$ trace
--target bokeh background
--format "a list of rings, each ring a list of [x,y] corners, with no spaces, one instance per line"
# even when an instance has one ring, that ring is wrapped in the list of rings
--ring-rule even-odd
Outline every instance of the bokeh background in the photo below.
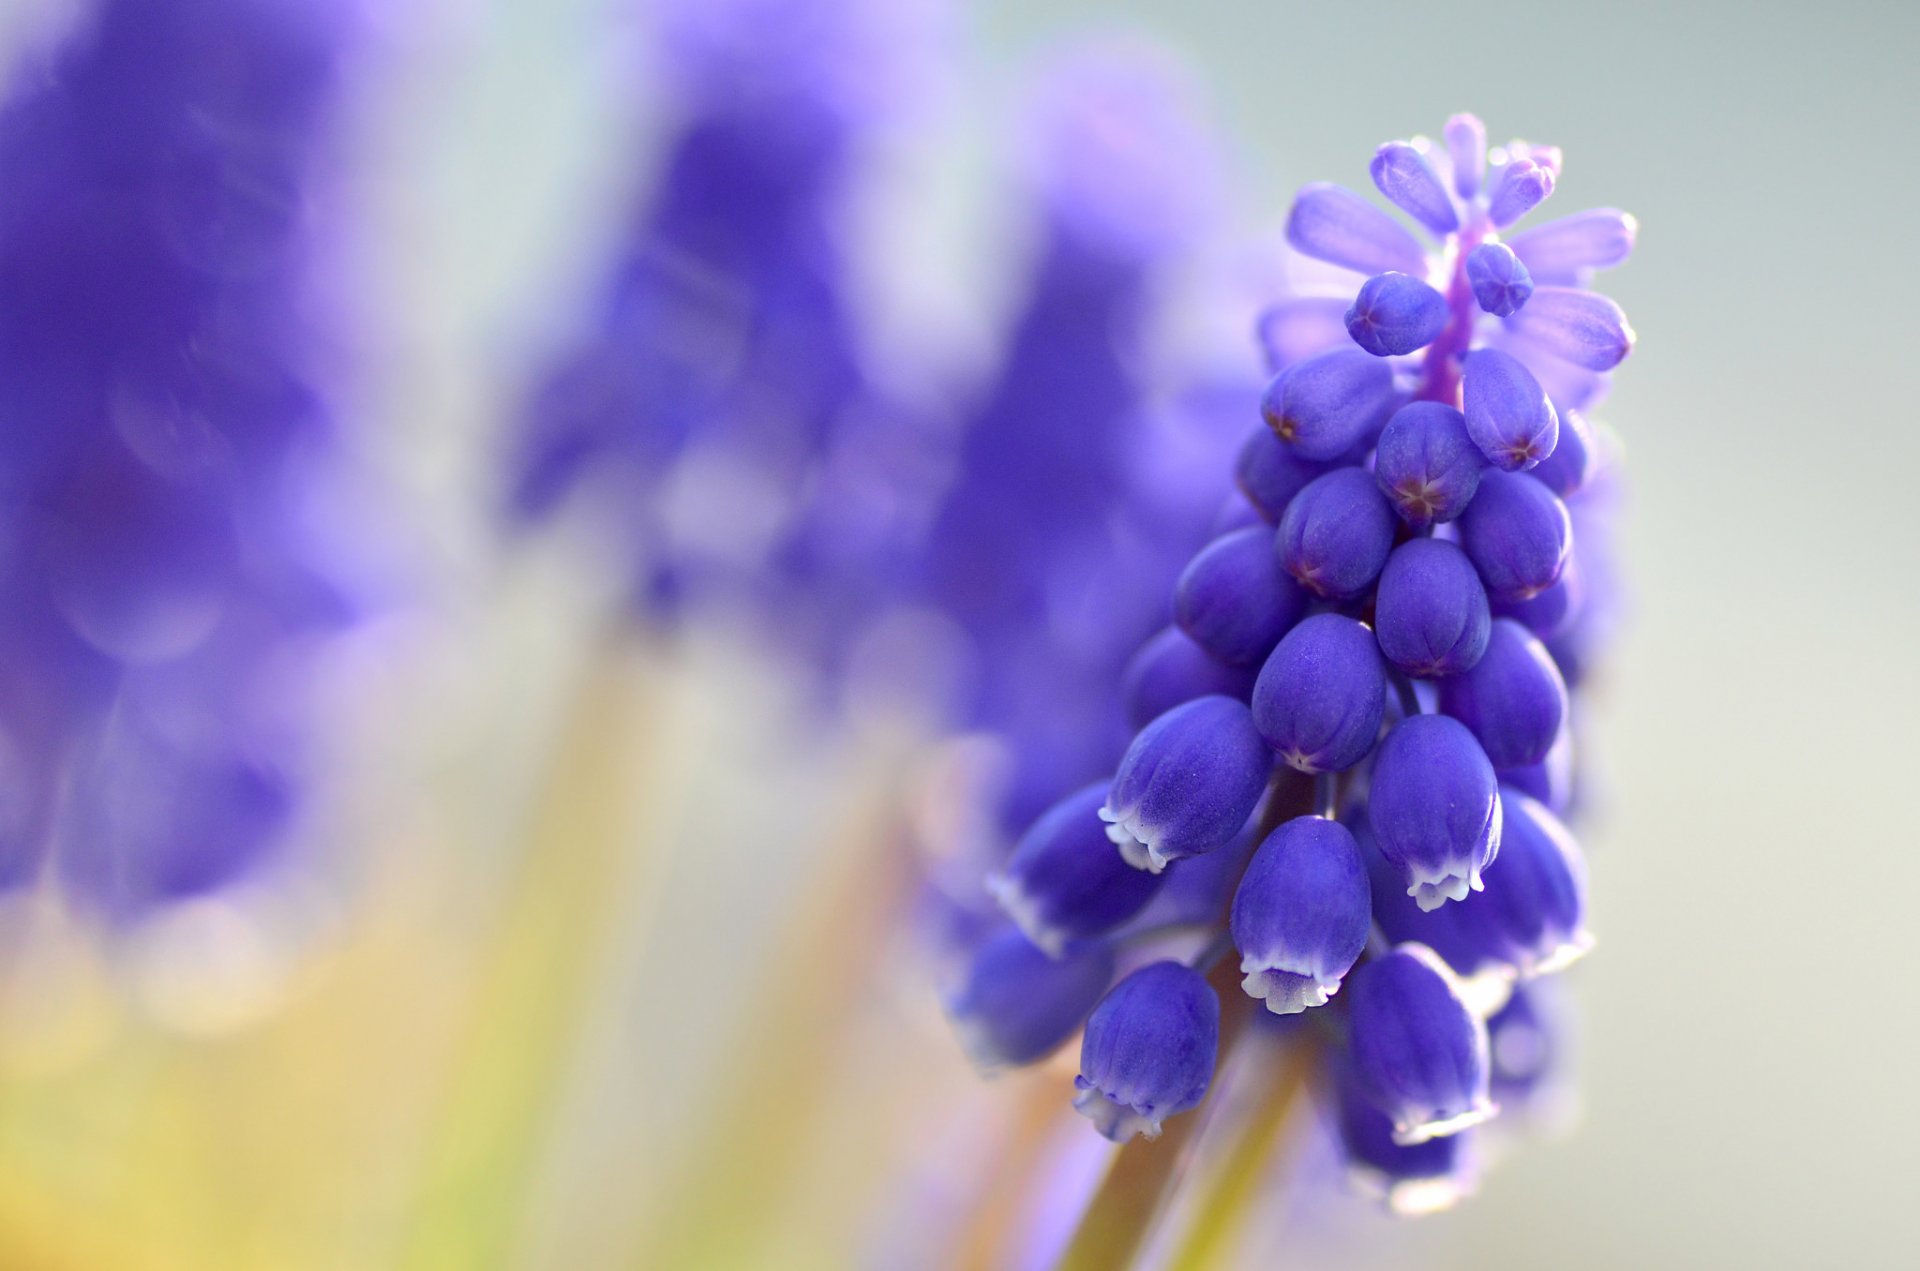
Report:
[[[688,1186],[752,1188],[756,1130],[774,1144],[833,1136],[727,1112],[726,1087],[791,1025],[781,967],[848,934],[860,897],[887,893],[846,848],[870,828],[910,718],[821,744],[797,690],[748,646],[722,638],[666,657],[606,658],[607,587],[563,535],[502,558],[490,498],[499,443],[533,361],[589,290],[648,139],[614,7],[599,0],[449,0],[383,12],[339,160],[349,179],[360,292],[341,403],[397,554],[396,605],[345,657],[327,838],[338,850],[289,925],[189,931],[136,969],[106,964],[45,912],[10,914],[0,1158],[0,1260],[23,1266],[623,1265]],[[1072,34],[1115,27],[1161,41],[1190,59],[1232,149],[1240,232],[1277,226],[1293,188],[1321,178],[1360,185],[1371,148],[1465,110],[1568,153],[1557,206],[1619,205],[1641,217],[1635,259],[1606,280],[1641,335],[1604,413],[1628,444],[1633,617],[1605,682],[1598,741],[1606,809],[1591,835],[1596,952],[1577,974],[1583,1118],[1577,1132],[1509,1161],[1462,1210],[1412,1224],[1369,1223],[1358,1246],[1296,1248],[1297,1263],[1512,1267],[1909,1265],[1920,1234],[1909,1192],[1920,1172],[1920,1019],[1909,934],[1920,869],[1913,805],[1920,569],[1908,475],[1920,466],[1915,127],[1920,120],[1920,9],[1901,3],[1655,5],[1080,3],[1025,0],[971,5],[946,37],[950,62],[876,188],[870,271],[877,326],[942,331],[964,361],[999,297],[967,262],[997,243],[993,149],[1038,58]],[[909,974],[863,1015],[867,1058],[822,1080],[857,1121],[907,1126],[912,1099],[970,1081]],[[858,1185],[852,1176],[788,1193],[764,1221],[801,1225]],[[64,7],[12,0],[2,29],[16,43]],[[775,1245],[711,1252],[712,1264],[777,1265]]]

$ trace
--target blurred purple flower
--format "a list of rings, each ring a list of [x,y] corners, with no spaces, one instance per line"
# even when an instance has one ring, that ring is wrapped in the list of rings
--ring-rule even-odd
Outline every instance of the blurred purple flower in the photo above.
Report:
[[[288,690],[288,658],[347,613],[301,514],[331,438],[325,409],[308,380],[309,340],[302,303],[313,258],[307,203],[347,33],[344,11],[265,0],[106,0],[22,76],[0,114],[0,514],[0,883],[29,884],[57,848],[59,874],[86,903],[117,919],[236,880],[280,843],[295,813],[303,711]]]

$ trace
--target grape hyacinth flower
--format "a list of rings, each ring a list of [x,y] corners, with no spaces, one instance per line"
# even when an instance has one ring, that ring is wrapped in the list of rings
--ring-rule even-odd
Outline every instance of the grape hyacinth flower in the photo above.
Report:
[[[1230,665],[1218,661],[1178,627],[1168,627],[1141,646],[1122,673],[1121,695],[1130,725],[1137,730],[1175,706],[1202,696],[1221,695],[1244,699],[1251,693],[1259,668]]]
[[[1481,575],[1490,597],[1503,602],[1531,599],[1558,581],[1571,555],[1572,531],[1569,511],[1545,484],[1520,474],[1490,470],[1482,476],[1479,489],[1461,519],[1460,542]]]
[[[1352,834],[1338,822],[1316,817],[1298,817],[1279,826],[1256,851],[1235,894],[1229,925],[1234,944],[1242,953],[1243,988],[1249,996],[1260,998],[1274,1014],[1295,1014],[1328,1002],[1367,944],[1372,909],[1366,871]]]
[[[1272,530],[1262,523],[1223,535],[1196,555],[1178,580],[1174,597],[1176,621],[1194,642],[1219,661],[1231,665],[1260,664],[1299,618],[1307,605],[1304,593],[1284,571],[1274,553]]]
[[[1202,975],[1181,963],[1163,960],[1133,973],[1107,994],[1087,1019],[1074,1105],[1107,1138],[1120,1142],[1137,1135],[1158,1138],[1163,1120],[1199,1105],[1213,1077],[1219,1030],[1219,1001]]]
[[[1396,524],[1393,510],[1372,477],[1359,467],[1340,467],[1310,482],[1288,505],[1278,527],[1277,550],[1285,570],[1305,588],[1323,598],[1350,600],[1362,595],[1377,577],[1392,547]]]
[[[1493,620],[1483,656],[1461,674],[1445,680],[1440,689],[1440,710],[1465,724],[1479,742],[1488,760],[1497,768],[1526,767],[1543,761],[1560,732],[1568,710],[1567,690],[1562,677],[1543,644],[1510,617]]]
[[[1386,675],[1374,634],[1358,621],[1333,612],[1309,617],[1285,637],[1267,660],[1255,685],[1252,702],[1253,721],[1272,750],[1289,766],[1308,775],[1344,771],[1362,760],[1373,747],[1385,709]]]
[[[1464,1002],[1455,975],[1430,949],[1418,944],[1404,944],[1369,962],[1356,974],[1352,992],[1350,1053],[1355,1079],[1370,1101],[1394,1122],[1394,1141],[1404,1147],[1453,1134],[1489,1119],[1496,1111],[1489,1097],[1488,1041],[1485,1024]]]
[[[589,499],[641,615],[660,624],[720,606],[779,613],[784,648],[824,661],[865,628],[879,588],[923,512],[932,424],[879,389],[865,363],[852,291],[852,260],[835,223],[863,179],[863,150],[910,108],[927,75],[940,6],[853,0],[676,0],[648,8],[648,34],[658,62],[636,78],[655,86],[665,134],[659,166],[628,214],[624,234],[589,313],[534,377],[507,474],[506,513],[514,528],[530,529]]]
[[[0,753],[8,773],[8,815],[0,837],[0,886],[28,886],[53,870],[79,908],[120,925],[254,877],[293,838],[314,707],[299,690],[319,643],[351,617],[337,544],[310,515],[341,475],[334,425],[314,379],[320,344],[306,317],[324,245],[314,233],[329,133],[354,20],[342,9],[251,0],[104,1],[89,12],[0,105],[0,509],[11,550],[0,554]]]
[[[1475,496],[1486,461],[1467,430],[1463,413],[1449,404],[1421,400],[1398,409],[1383,430],[1375,454],[1375,476],[1402,519],[1415,530],[1458,518]]]
[[[1245,704],[1224,696],[1206,696],[1176,707],[1143,728],[1121,761],[1108,798],[1097,811],[1121,857],[1134,868],[1159,873],[1173,860],[1206,853],[1227,844],[1252,813],[1269,778],[1272,757]]]
[[[1472,1131],[1432,1138],[1410,1145],[1396,1142],[1394,1122],[1371,1101],[1350,1074],[1343,1074],[1337,1089],[1339,1132],[1350,1175],[1358,1189],[1377,1197],[1392,1213],[1413,1216],[1447,1209],[1476,1186],[1478,1165],[1472,1147]]]
[[[1114,971],[1113,949],[1101,942],[1083,942],[1057,958],[1037,947],[1018,929],[1007,928],[980,944],[946,1007],[967,1056],[982,1070],[1033,1063],[1056,1050],[1070,1038],[1109,987]]]
[[[1368,798],[1372,826],[1384,856],[1402,872],[1407,892],[1426,910],[1436,909],[1449,900],[1458,901],[1483,888],[1482,871],[1492,865],[1498,852],[1502,828],[1502,810],[1493,766],[1468,728],[1446,715],[1415,715],[1395,723],[1382,742],[1374,763]]]
[[[1162,876],[1158,897],[1096,938],[1132,960],[1170,953],[1168,920],[1200,951],[1127,978],[1086,1021],[1079,1103],[1110,1134],[1160,1122],[1203,1096],[1222,1023],[1256,1002],[1304,1021],[1281,1046],[1325,1064],[1349,1167],[1400,1213],[1442,1207],[1472,1189],[1485,1122],[1496,1115],[1488,1021],[1588,948],[1584,862],[1567,823],[1585,797],[1577,729],[1583,688],[1618,618],[1619,443],[1591,417],[1635,337],[1616,307],[1588,290],[1594,272],[1623,262],[1637,229],[1629,216],[1604,210],[1513,233],[1555,190],[1565,159],[1555,147],[1516,143],[1489,151],[1478,119],[1455,116],[1438,146],[1420,139],[1382,146],[1371,168],[1377,189],[1411,224],[1357,194],[1324,184],[1302,189],[1286,222],[1289,246],[1352,281],[1282,298],[1256,326],[1273,376],[1229,475],[1245,506],[1191,563],[1172,599],[1178,623],[1143,644],[1124,676],[1125,699],[1138,732],[1097,812],[1130,867]],[[1098,912],[1111,879],[1089,873],[1077,908]],[[1272,643],[1249,690],[1248,661]],[[1300,588],[1275,587],[1272,561]],[[1231,993],[1230,952],[1244,993]]]
[[[1101,935],[1133,917],[1155,896],[1163,877],[1129,867],[1114,851],[1097,814],[1107,803],[1109,786],[1101,781],[1068,797],[1044,814],[1023,837],[1003,867],[987,880],[988,890],[1033,943],[1057,959],[1070,941]]]
[[[1436,678],[1471,672],[1484,658],[1493,628],[1485,589],[1469,560],[1455,544],[1433,538],[1412,539],[1395,549],[1382,573],[1376,593],[1375,624],[1380,649],[1397,668],[1413,677]]]

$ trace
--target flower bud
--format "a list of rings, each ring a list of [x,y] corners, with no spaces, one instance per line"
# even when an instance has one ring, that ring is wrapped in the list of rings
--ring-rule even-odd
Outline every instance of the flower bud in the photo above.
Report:
[[[1574,410],[1561,410],[1559,414],[1559,426],[1556,444],[1552,452],[1529,471],[1530,475],[1548,486],[1555,494],[1564,499],[1578,491],[1592,475],[1598,461],[1592,429],[1582,413]]]
[[[1537,764],[1495,770],[1502,787],[1511,786],[1541,803],[1558,816],[1566,816],[1571,808],[1575,789],[1573,760],[1574,752],[1574,732],[1570,718],[1565,721],[1544,759]]]
[[[1308,774],[1341,771],[1361,761],[1374,746],[1383,716],[1386,693],[1385,669],[1373,633],[1357,620],[1335,613],[1322,613],[1305,619],[1279,643],[1261,671],[1252,698],[1252,717],[1265,742],[1291,767]]]
[[[1441,683],[1439,709],[1466,725],[1480,743],[1489,761],[1497,767],[1521,767],[1543,761],[1560,731],[1568,709],[1567,689],[1555,664],[1542,643],[1512,618],[1494,619],[1484,656],[1469,670]]]
[[[1030,1064],[1046,1057],[1072,1035],[1112,982],[1115,954],[1103,941],[1075,944],[1057,961],[1029,941],[1019,930],[1009,927],[985,941],[975,953],[959,986],[948,996],[947,1009],[965,1053],[983,1070]]]
[[[1461,545],[1479,572],[1493,601],[1516,601],[1534,597],[1561,577],[1572,547],[1572,524],[1565,505],[1543,484],[1526,475],[1496,471],[1484,472],[1478,491],[1459,521]]]
[[[1379,439],[1375,457],[1375,478],[1403,520],[1416,529],[1459,517],[1475,494],[1486,460],[1469,434],[1461,411],[1438,402],[1414,402],[1400,408],[1389,420]]]
[[[1499,350],[1481,349],[1468,354],[1463,366],[1463,407],[1467,431],[1491,465],[1506,472],[1532,468],[1552,453],[1558,440],[1558,419],[1554,406],[1531,372],[1516,358]]]
[[[1293,497],[1311,481],[1328,470],[1325,464],[1305,459],[1292,447],[1281,441],[1269,427],[1257,426],[1246,439],[1236,461],[1236,481],[1240,490],[1266,521],[1277,522]]]
[[[1390,272],[1367,279],[1343,319],[1350,336],[1363,350],[1380,358],[1414,352],[1432,342],[1444,329],[1450,316],[1446,299],[1438,291],[1416,277]]]
[[[1516,158],[1507,163],[1496,178],[1489,196],[1488,215],[1494,227],[1503,229],[1520,219],[1546,199],[1553,191],[1556,179],[1552,169],[1529,158]]]
[[[1216,538],[1193,557],[1178,580],[1174,600],[1176,623],[1206,652],[1230,666],[1259,664],[1306,610],[1307,597],[1281,567],[1273,549],[1273,530],[1263,522]]]
[[[1204,1098],[1214,1072],[1219,1032],[1219,1001],[1200,973],[1178,962],[1160,961],[1130,974],[1102,999],[1086,1022],[1074,1108],[1091,1119],[1101,1135],[1120,1143],[1138,1134],[1156,1139],[1164,1119],[1196,1107]]]
[[[1366,352],[1349,346],[1330,350],[1287,368],[1270,382],[1262,397],[1261,412],[1269,427],[1303,459],[1318,462],[1334,461],[1371,443],[1398,402],[1391,365]]]
[[[1461,199],[1470,199],[1479,192],[1485,170],[1486,133],[1482,121],[1470,113],[1452,115],[1442,132],[1453,170],[1455,190]]]
[[[1381,574],[1375,602],[1375,628],[1382,653],[1406,674],[1424,678],[1451,676],[1472,669],[1486,650],[1491,624],[1488,601],[1477,571],[1458,546],[1442,540],[1423,538],[1406,541],[1394,550]]]
[[[1579,367],[1598,372],[1614,369],[1631,351],[1637,337],[1618,304],[1602,294],[1575,288],[1547,286],[1538,288],[1527,307],[1508,321],[1515,335]]]
[[[1206,853],[1227,843],[1238,832],[1256,806],[1269,778],[1274,758],[1255,727],[1247,705],[1227,696],[1207,696],[1182,704],[1153,720],[1136,736],[1119,765],[1107,803],[1097,814],[1108,823],[1107,834],[1129,866],[1158,873],[1172,860]]]
[[[1466,265],[1467,278],[1477,303],[1485,312],[1498,316],[1509,316],[1520,310],[1533,293],[1534,283],[1525,266],[1507,246],[1497,243],[1483,243],[1468,254]]]
[[[1352,833],[1339,823],[1307,815],[1282,824],[1258,847],[1234,897],[1230,925],[1233,942],[1242,955],[1243,988],[1249,996],[1262,999],[1274,1014],[1295,1014],[1327,1002],[1366,946],[1371,920],[1371,903],[1367,875]]]
[[[1548,222],[1508,238],[1508,245],[1536,278],[1546,283],[1581,284],[1592,271],[1622,264],[1632,252],[1639,224],[1633,215],[1614,209],[1593,209]]]
[[[1351,1179],[1359,1189],[1377,1197],[1392,1213],[1411,1216],[1443,1211],[1472,1191],[1478,1178],[1471,1133],[1459,1133],[1404,1146],[1394,1141],[1394,1123],[1367,1100],[1350,1073],[1343,1073],[1338,1090],[1338,1116],[1340,1137]]]
[[[1360,1093],[1393,1122],[1393,1142],[1406,1147],[1456,1133],[1490,1118],[1496,1110],[1489,1099],[1489,1047],[1486,1029],[1461,998],[1455,976],[1431,950],[1420,944],[1401,944],[1385,955],[1368,961],[1352,976],[1349,1044],[1353,1074]]]
[[[1399,870],[1407,891],[1423,910],[1434,910],[1450,899],[1457,901],[1483,888],[1481,873],[1498,852],[1501,830],[1501,807],[1494,771],[1478,742],[1464,725],[1447,716],[1422,714],[1395,724],[1375,754],[1367,817],[1380,852]]]
[[[1350,303],[1338,296],[1305,296],[1282,301],[1267,308],[1256,318],[1256,337],[1264,354],[1267,371],[1275,373],[1317,354],[1343,346],[1348,339],[1343,316]]]
[[[1578,617],[1585,596],[1576,557],[1570,557],[1559,578],[1552,584],[1532,597],[1522,600],[1502,600],[1491,605],[1494,616],[1512,618],[1541,640],[1549,640],[1567,630]]]
[[[1160,889],[1160,876],[1129,867],[1114,851],[1098,813],[1108,797],[1108,784],[1101,781],[1069,795],[1040,816],[1022,837],[1005,864],[987,880],[987,889],[1034,944],[1059,959],[1071,941],[1102,935],[1137,915]]]
[[[1593,943],[1585,927],[1586,866],[1576,842],[1557,817],[1541,803],[1510,787],[1502,787],[1503,823],[1499,869],[1492,871],[1485,891],[1458,906],[1462,932],[1482,951],[1485,960],[1505,963],[1526,977],[1556,972],[1585,953]]]
[[[1137,730],[1176,706],[1203,696],[1217,695],[1247,699],[1253,687],[1258,667],[1230,667],[1216,660],[1177,627],[1168,627],[1149,639],[1136,653],[1122,673],[1121,691],[1129,726]]]
[[[1460,228],[1458,213],[1444,186],[1423,153],[1411,143],[1396,141],[1381,145],[1370,165],[1370,174],[1376,186],[1385,197],[1438,235],[1452,234]]]
[[[1393,544],[1397,516],[1372,475],[1357,467],[1342,467],[1317,478],[1295,497],[1280,521],[1275,544],[1283,566],[1292,577],[1314,594],[1335,599],[1349,599],[1362,595],[1377,577]]]
[[[1351,190],[1329,183],[1314,183],[1300,189],[1291,207],[1286,228],[1287,241],[1297,250],[1310,257],[1365,274],[1395,271],[1421,277],[1426,273],[1425,254],[1419,242],[1399,222]]]

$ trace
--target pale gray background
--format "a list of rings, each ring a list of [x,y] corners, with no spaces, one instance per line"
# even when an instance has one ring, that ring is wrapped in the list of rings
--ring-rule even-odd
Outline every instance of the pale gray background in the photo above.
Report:
[[[1298,183],[1329,178],[1364,188],[1371,147],[1473,109],[1496,136],[1559,142],[1568,161],[1554,211],[1611,203],[1643,221],[1635,260],[1602,283],[1626,308],[1642,339],[1604,413],[1627,439],[1632,472],[1630,551],[1638,614],[1611,676],[1607,752],[1611,807],[1592,854],[1598,952],[1581,971],[1586,1119],[1578,1135],[1507,1162],[1473,1205],[1424,1227],[1440,1264],[1459,1267],[1919,1265],[1920,1004],[1912,939],[1920,878],[1914,629],[1920,618],[1920,558],[1913,521],[1920,386],[1916,150],[1920,111],[1920,7],[1912,4],[1140,3],[1005,0],[984,12],[990,47],[1009,61],[1082,21],[1129,21],[1188,51],[1201,65],[1275,215]]]

